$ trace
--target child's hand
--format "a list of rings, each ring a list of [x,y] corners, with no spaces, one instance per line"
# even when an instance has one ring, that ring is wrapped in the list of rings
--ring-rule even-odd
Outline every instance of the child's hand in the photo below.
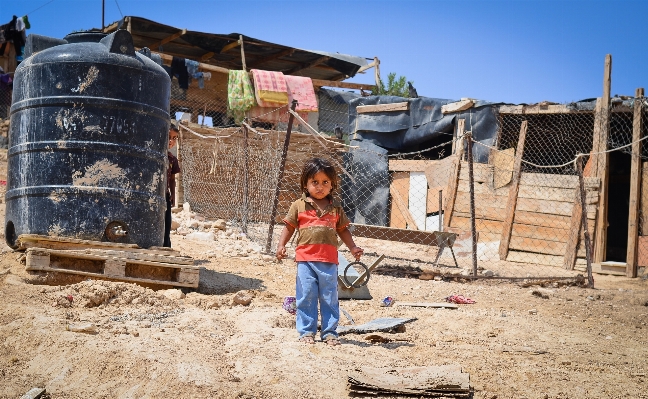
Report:
[[[356,261],[359,261],[361,256],[364,254],[364,250],[361,248],[356,246],[352,248],[350,250],[353,256],[355,257]]]
[[[277,249],[276,254],[276,258],[279,260],[281,260],[287,257],[286,249],[285,246],[278,246]]]

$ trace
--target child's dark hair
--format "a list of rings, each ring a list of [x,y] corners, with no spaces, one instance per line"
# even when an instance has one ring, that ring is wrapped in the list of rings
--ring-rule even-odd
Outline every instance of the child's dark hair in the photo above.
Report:
[[[338,180],[336,171],[333,165],[328,160],[321,158],[313,158],[305,162],[302,172],[300,181],[301,189],[305,191],[308,183],[309,179],[314,177],[318,172],[324,172],[329,178],[331,182],[332,193],[338,186]]]

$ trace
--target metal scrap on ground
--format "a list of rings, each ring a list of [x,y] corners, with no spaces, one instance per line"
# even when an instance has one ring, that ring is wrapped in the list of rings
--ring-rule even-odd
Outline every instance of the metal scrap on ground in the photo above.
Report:
[[[337,331],[339,335],[351,333],[355,333],[384,332],[396,332],[404,327],[404,324],[417,320],[416,318],[380,318],[360,325],[346,326],[338,326]]]

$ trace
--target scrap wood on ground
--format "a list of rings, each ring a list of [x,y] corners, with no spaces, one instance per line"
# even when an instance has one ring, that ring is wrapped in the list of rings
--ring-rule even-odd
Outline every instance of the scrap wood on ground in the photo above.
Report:
[[[470,374],[462,372],[461,366],[453,365],[397,368],[389,367],[385,368],[363,367],[351,371],[348,376],[348,389],[353,396],[378,395],[415,395],[421,397],[469,398],[472,392],[470,386]]]

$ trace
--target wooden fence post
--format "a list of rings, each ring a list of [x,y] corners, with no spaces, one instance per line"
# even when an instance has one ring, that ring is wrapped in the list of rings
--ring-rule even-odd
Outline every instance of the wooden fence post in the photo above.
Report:
[[[638,227],[640,214],[639,210],[641,198],[642,156],[642,143],[639,141],[642,137],[642,117],[644,90],[643,88],[637,88],[635,95],[633,125],[632,150],[630,185],[629,212],[628,225],[628,233],[627,256],[626,261],[627,265],[626,272],[627,277],[637,277],[638,259]],[[641,215],[645,217],[648,215]]]
[[[593,263],[599,263],[605,260],[606,254],[607,229],[608,185],[609,174],[607,168],[609,157],[607,152],[610,121],[610,103],[612,58],[609,53],[605,59],[605,64],[603,86],[603,95],[600,102],[600,114],[598,118],[595,117],[594,136],[594,141],[598,142],[598,148],[593,148],[594,152],[599,152],[598,157],[596,176],[601,179],[601,185],[599,201],[599,206],[595,228],[594,241],[594,248]]]

